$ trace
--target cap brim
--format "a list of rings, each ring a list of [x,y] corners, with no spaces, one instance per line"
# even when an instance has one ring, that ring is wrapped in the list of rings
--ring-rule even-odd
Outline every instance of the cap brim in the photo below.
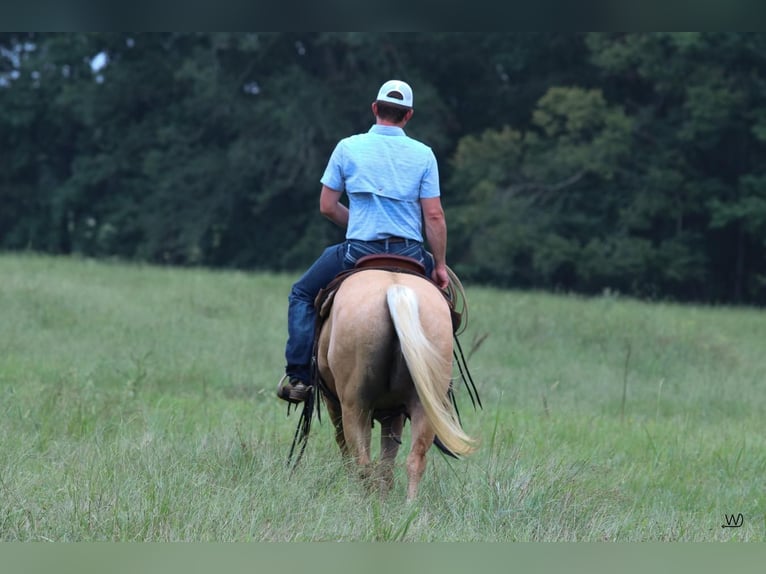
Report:
[[[392,101],[378,99],[375,103],[380,103],[401,109],[408,110],[414,109],[413,108],[413,106],[408,106],[400,103],[390,102]]]

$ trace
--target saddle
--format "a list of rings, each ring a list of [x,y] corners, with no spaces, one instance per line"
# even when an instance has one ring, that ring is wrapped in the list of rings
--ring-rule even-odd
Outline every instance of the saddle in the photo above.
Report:
[[[359,272],[372,269],[411,274],[421,277],[433,283],[432,279],[427,276],[424,265],[414,258],[393,254],[382,253],[366,255],[357,261],[354,268],[340,272],[335,277],[325,288],[319,291],[314,303],[317,314],[315,332],[318,333],[332,306],[336,292],[345,279]],[[440,290],[448,304],[452,321],[453,333],[457,332],[462,322],[462,313],[455,311],[455,304],[449,292]]]

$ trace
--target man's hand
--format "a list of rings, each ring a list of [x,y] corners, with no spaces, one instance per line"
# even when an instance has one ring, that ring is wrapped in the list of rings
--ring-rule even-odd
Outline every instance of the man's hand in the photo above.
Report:
[[[449,283],[449,276],[447,270],[446,265],[437,265],[434,269],[432,275],[432,279],[437,285],[440,289],[444,290],[448,287]]]

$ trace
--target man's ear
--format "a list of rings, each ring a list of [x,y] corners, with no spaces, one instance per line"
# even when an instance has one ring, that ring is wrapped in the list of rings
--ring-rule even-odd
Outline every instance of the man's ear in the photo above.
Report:
[[[378,114],[377,109],[377,102],[375,101],[371,103],[371,108],[374,116],[377,118]]]

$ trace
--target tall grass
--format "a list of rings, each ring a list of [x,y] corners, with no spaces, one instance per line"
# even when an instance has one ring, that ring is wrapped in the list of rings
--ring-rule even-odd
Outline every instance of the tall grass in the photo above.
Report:
[[[477,454],[458,462],[432,451],[417,503],[406,505],[404,464],[407,436],[397,464],[396,488],[388,500],[369,495],[342,467],[326,416],[314,428],[305,457],[292,475],[285,462],[297,421],[273,395],[283,364],[286,300],[293,275],[172,269],[51,257],[3,255],[0,266],[0,540],[233,541],[300,541],[765,540],[764,478],[766,471],[765,413],[766,314],[763,310],[650,304],[608,295],[592,299],[469,287],[470,326],[460,338],[486,408],[474,413],[465,393],[458,393],[464,427],[481,441]],[[721,528],[729,514],[745,517],[740,528]]]

